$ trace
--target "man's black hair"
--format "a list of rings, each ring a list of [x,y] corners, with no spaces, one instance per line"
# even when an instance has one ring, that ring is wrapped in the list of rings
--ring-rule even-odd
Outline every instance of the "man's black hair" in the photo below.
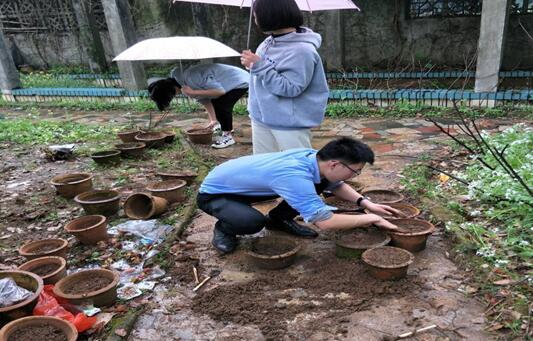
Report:
[[[294,0],[256,0],[253,4],[253,10],[258,27],[264,32],[268,32],[284,28],[292,28],[290,27],[298,28],[303,25],[303,16],[298,6]]]
[[[168,78],[159,80],[150,84],[148,88],[149,95],[151,99],[155,102],[159,110],[162,111],[168,108],[172,100],[176,94],[175,87],[181,88],[181,85],[173,78]]]
[[[341,137],[343,138],[336,139],[328,143],[318,151],[317,156],[321,161],[338,160],[350,164],[365,163],[374,164],[374,154],[370,147],[363,142],[347,137]]]

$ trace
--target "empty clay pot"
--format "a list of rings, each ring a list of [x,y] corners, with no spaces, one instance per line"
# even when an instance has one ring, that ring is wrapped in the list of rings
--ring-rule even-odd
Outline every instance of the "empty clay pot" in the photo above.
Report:
[[[296,259],[298,253],[301,249],[301,245],[295,241],[287,238],[271,237],[266,237],[264,238],[259,238],[253,241],[249,250],[246,252],[253,263],[260,268],[272,270],[285,268],[293,264]]]
[[[388,235],[376,229],[367,229],[359,228],[344,234],[337,239],[335,253],[337,257],[350,259],[351,258],[360,258],[362,253],[366,250],[376,247],[387,245],[391,239]]]
[[[186,181],[182,180],[167,180],[147,185],[146,189],[151,192],[152,195],[163,198],[167,200],[169,204],[186,200],[185,193],[186,186]]]
[[[37,335],[41,335],[41,340],[46,341],[54,341],[53,337],[57,336],[59,340],[76,341],[78,337],[78,333],[75,326],[71,323],[58,317],[46,316],[29,316],[11,322],[4,326],[0,331],[0,341],[7,341],[18,340],[20,336],[24,340],[29,340]],[[59,330],[59,333],[55,334],[53,329]],[[19,336],[14,340],[14,335]],[[51,326],[53,331],[48,330]],[[52,335],[48,334],[52,331]],[[26,335],[23,333],[29,333]],[[45,335],[42,333],[48,333]]]
[[[51,180],[51,184],[55,186],[57,193],[62,196],[68,198],[72,198],[81,193],[91,190],[93,185],[92,182],[92,175],[88,173],[67,173],[55,177]]]
[[[43,288],[43,280],[38,276],[30,272],[19,270],[10,270],[6,271],[0,271],[0,279],[8,277],[12,278],[17,284],[17,285],[34,293],[31,296],[24,300],[13,305],[4,307],[0,307],[0,321],[3,322],[18,319],[25,316],[32,315],[33,309],[37,303],[40,294]]]
[[[144,132],[140,133],[135,136],[135,140],[141,142],[145,143],[147,148],[155,148],[163,146],[167,135],[165,133],[159,132]]]
[[[382,246],[366,250],[362,255],[362,259],[365,264],[367,264],[370,274],[377,279],[386,280],[397,280],[406,277],[409,264],[410,264],[414,261],[414,257],[410,252],[400,248],[386,246]]]
[[[392,245],[405,249],[412,252],[417,252],[425,249],[427,240],[430,234],[432,234],[435,230],[434,225],[427,221],[415,219],[391,219],[390,222],[398,226],[402,231],[389,232],[392,240]]]
[[[56,238],[58,239],[47,239],[29,242],[20,247],[18,251],[20,255],[25,257],[30,260],[33,259],[46,256],[58,256],[66,259],[68,250],[68,241],[64,239]]]
[[[374,189],[372,190],[364,190],[361,194],[369,198],[373,203],[386,204],[396,203],[401,201],[405,198],[403,195],[397,192],[391,190],[381,189]]]
[[[134,130],[128,130],[122,131],[118,133],[117,134],[121,141],[125,143],[134,142],[136,142],[135,137],[137,134],[141,133],[141,131],[137,129],[132,129]]]
[[[127,143],[119,144],[115,145],[115,148],[121,152],[121,156],[126,157],[138,157],[142,155],[143,154],[146,147],[146,144],[142,142],[130,142],[132,143]]]
[[[124,204],[124,211],[127,216],[132,219],[137,219],[142,220],[149,219],[153,217],[157,216],[163,213],[167,210],[168,205],[168,201],[164,198],[158,197],[148,193],[134,193],[127,198]]]
[[[108,239],[107,228],[107,220],[105,216],[101,215],[89,215],[78,218],[71,221],[65,226],[65,230],[69,233],[73,234],[80,242],[87,245],[95,244],[99,241]]]
[[[121,151],[117,150],[110,150],[108,151],[102,151],[94,153],[90,156],[96,163],[101,164],[116,164],[120,162],[120,159]]]
[[[187,185],[191,185],[195,180],[198,174],[197,172],[184,170],[186,171],[178,171],[172,172],[160,171],[155,174],[159,176],[164,180],[185,180],[187,184]]]
[[[195,144],[199,144],[208,145],[212,144],[212,139],[213,133],[211,129],[200,128],[190,128],[185,131],[185,132],[191,142]]]
[[[33,259],[20,265],[18,268],[20,270],[31,272],[41,277],[45,285],[50,284],[54,284],[61,279],[66,276],[66,261],[64,258],[56,256],[47,256]]]
[[[87,215],[99,215],[110,216],[114,214],[119,211],[120,195],[118,191],[112,190],[95,190],[87,192],[78,195],[73,199],[82,206],[84,210]]]
[[[105,269],[92,269],[82,271],[69,275],[56,283],[53,291],[56,296],[69,302],[76,305],[91,304],[98,307],[111,305],[116,302],[117,292],[117,286],[119,282],[119,276],[117,272]]]

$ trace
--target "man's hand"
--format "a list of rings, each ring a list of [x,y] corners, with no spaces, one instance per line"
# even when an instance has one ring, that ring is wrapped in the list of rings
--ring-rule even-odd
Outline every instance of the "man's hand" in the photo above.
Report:
[[[254,53],[249,50],[244,50],[241,55],[241,63],[248,71],[252,68],[254,63],[258,62],[261,58],[260,56]]]
[[[195,96],[195,91],[191,88],[188,86],[184,86],[181,88],[181,92],[185,95],[192,98]]]
[[[398,231],[399,229],[397,226],[386,220],[382,218],[376,222],[374,222],[374,225],[378,226],[377,227],[391,231]]]
[[[391,207],[386,205],[373,203],[367,200],[363,200],[361,204],[361,206],[365,208],[372,213],[382,216],[390,216],[405,217],[405,215],[400,211]]]

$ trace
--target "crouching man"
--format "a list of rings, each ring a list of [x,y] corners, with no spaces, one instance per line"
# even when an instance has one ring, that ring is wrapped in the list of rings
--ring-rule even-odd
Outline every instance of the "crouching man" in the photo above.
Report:
[[[373,225],[383,229],[396,230],[396,226],[384,219],[380,215],[402,214],[389,206],[373,203],[343,182],[360,174],[366,163],[374,164],[374,153],[365,143],[345,137],[331,141],[320,150],[308,149],[293,149],[281,152],[245,156],[228,161],[214,168],[207,176],[200,187],[197,201],[199,208],[218,219],[214,227],[213,246],[221,253],[231,253],[238,245],[237,235],[255,234],[264,228],[280,230],[297,236],[308,237],[316,237],[319,233],[308,227],[297,223],[293,220],[298,214],[322,230],[342,230]],[[341,199],[351,201],[358,206],[373,213],[361,215],[336,214],[334,208],[325,204],[319,195],[326,189]],[[252,207],[252,203],[279,198],[285,199],[265,216]]]

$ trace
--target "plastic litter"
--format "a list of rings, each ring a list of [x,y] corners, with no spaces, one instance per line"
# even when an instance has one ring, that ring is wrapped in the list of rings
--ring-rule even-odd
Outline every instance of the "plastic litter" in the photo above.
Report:
[[[48,146],[46,150],[45,150],[47,157],[53,160],[65,160],[71,158],[74,154],[75,144],[65,144],[63,145],[54,145]]]
[[[17,283],[11,277],[8,277],[0,279],[0,307],[4,307],[11,306],[28,298],[34,293],[28,290],[17,285]]]
[[[92,327],[96,321],[96,317],[89,317],[81,312],[74,314],[61,305],[53,294],[54,285],[45,285],[39,297],[38,302],[33,311],[33,315],[52,316],[57,317],[70,322],[74,324],[78,332],[82,332]]]
[[[149,245],[154,243],[158,243],[164,240],[164,237],[172,230],[172,226],[160,223],[155,219],[150,220],[130,220],[115,226],[107,231],[110,234],[115,235],[120,232],[130,233],[137,236],[141,238],[140,242],[145,245]]]
[[[127,284],[117,289],[117,296],[121,299],[126,300],[130,300],[141,295],[142,295],[142,291],[139,289],[137,285],[133,284]]]

